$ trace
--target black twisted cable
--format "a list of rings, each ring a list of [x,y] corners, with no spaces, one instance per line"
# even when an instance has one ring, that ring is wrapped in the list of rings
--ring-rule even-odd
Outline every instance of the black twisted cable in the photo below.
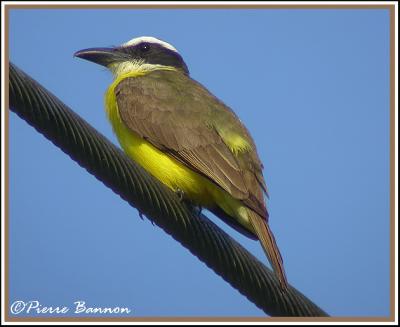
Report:
[[[265,266],[239,244],[212,222],[202,215],[198,215],[181,201],[177,196],[129,158],[119,149],[48,91],[18,68],[10,63],[9,78],[9,97],[10,109],[40,132],[74,160],[151,220],[187,248],[203,262],[265,312],[272,316],[328,316],[324,311],[291,286],[286,293],[282,293],[277,279],[272,271]]]

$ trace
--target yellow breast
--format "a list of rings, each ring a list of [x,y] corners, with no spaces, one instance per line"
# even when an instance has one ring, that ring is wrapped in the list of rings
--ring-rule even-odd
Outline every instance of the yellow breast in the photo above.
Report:
[[[127,127],[122,121],[118,110],[115,93],[115,88],[121,80],[127,77],[136,77],[139,73],[131,73],[119,77],[114,81],[108,89],[105,95],[106,112],[115,133],[124,151],[151,174],[173,190],[175,191],[179,190],[184,192],[185,196],[205,206],[211,205],[212,200],[212,196],[208,190],[215,185],[202,176],[188,168],[177,160],[162,152]]]

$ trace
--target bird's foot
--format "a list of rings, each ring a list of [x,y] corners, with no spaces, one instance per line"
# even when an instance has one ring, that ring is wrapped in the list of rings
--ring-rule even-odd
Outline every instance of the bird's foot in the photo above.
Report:
[[[197,205],[193,205],[192,210],[193,208],[194,213],[199,217],[201,216],[202,210],[203,208],[201,206]]]
[[[185,198],[185,193],[179,188],[175,190],[175,192],[178,196],[180,201],[184,203],[198,216],[200,216],[203,208],[190,200],[191,199]]]
[[[144,219],[145,215],[138,209],[136,210],[138,210],[138,214],[140,218],[144,221]],[[155,225],[154,221],[149,217],[147,217],[149,221],[150,221],[153,226]]]
[[[180,201],[183,201],[184,199],[184,195],[185,195],[183,190],[182,190],[178,188],[179,189],[175,189],[177,190],[175,191],[178,196]]]
[[[184,202],[190,211],[195,215],[199,217],[201,217],[200,216],[202,212],[202,207],[199,205],[193,202],[188,200],[184,200]]]
[[[142,212],[138,209],[138,214],[142,221],[143,219],[144,221],[144,216]]]

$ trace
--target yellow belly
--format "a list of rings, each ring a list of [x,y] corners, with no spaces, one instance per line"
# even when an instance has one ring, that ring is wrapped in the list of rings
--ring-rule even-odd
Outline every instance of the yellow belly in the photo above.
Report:
[[[115,80],[108,89],[105,96],[106,112],[115,133],[124,151],[135,161],[156,178],[174,191],[182,191],[185,197],[202,206],[210,208],[218,206],[222,209],[229,215],[237,218],[243,225],[248,226],[247,215],[241,202],[235,199],[227,192],[206,178],[192,170],[172,157],[164,153],[142,138],[126,126],[121,120],[117,106],[114,89],[122,79],[131,75],[125,75]]]

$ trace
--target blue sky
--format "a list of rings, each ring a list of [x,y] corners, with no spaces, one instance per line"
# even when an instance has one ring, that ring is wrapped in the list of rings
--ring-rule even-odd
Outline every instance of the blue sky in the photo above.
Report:
[[[11,61],[41,83],[102,133],[118,144],[104,113],[103,94],[113,77],[103,68],[73,57],[74,52],[87,47],[118,45],[134,37],[145,35],[158,37],[172,44],[180,51],[193,77],[233,108],[252,133],[265,168],[264,173],[270,192],[270,222],[283,256],[289,282],[333,316],[389,316],[389,11],[383,10],[109,10],[12,10],[10,14],[9,44]],[[45,306],[73,306],[73,302],[81,300],[94,307],[130,307],[133,316],[263,316],[262,312],[173,239],[148,221],[139,219],[136,211],[47,140],[14,114],[10,114],[10,302],[36,300]],[[260,245],[239,234],[209,215],[212,219],[261,260],[267,262]]]

